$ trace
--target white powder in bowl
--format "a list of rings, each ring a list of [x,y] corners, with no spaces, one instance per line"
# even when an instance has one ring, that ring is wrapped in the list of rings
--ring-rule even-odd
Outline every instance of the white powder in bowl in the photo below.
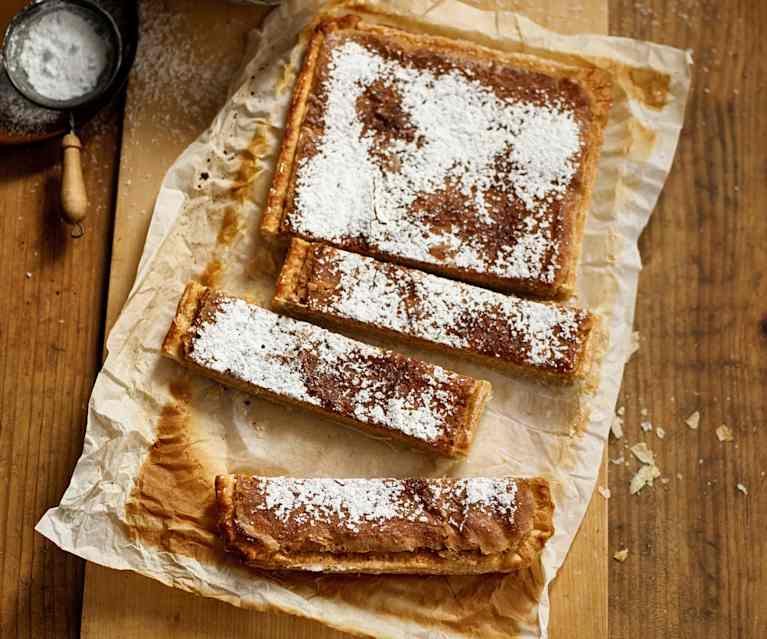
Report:
[[[107,62],[108,54],[107,45],[90,22],[76,13],[64,9],[45,14],[30,24],[22,45],[18,62],[26,74],[30,84],[40,95],[53,100],[67,100],[80,97],[95,88]]]

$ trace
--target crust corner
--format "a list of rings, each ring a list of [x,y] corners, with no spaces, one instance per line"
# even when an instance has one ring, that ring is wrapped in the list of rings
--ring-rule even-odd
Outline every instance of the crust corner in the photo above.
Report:
[[[306,273],[311,255],[311,243],[294,236],[291,241],[281,270],[277,280],[275,292],[271,304],[274,309],[283,310],[295,304],[300,304],[307,281]]]
[[[179,300],[175,316],[161,346],[161,352],[163,356],[179,361],[183,359],[184,349],[184,339],[191,326],[203,299],[210,289],[194,281],[189,281],[186,286]]]
[[[472,444],[487,402],[489,401],[492,393],[492,386],[489,381],[479,379],[476,381],[468,402],[466,424],[463,433],[463,437],[457,441],[451,453],[450,457],[465,457],[467,456]]]

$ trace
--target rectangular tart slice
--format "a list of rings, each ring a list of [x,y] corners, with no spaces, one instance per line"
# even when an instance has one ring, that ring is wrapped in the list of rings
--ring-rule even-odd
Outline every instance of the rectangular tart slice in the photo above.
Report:
[[[418,360],[362,343],[307,323],[279,315],[259,306],[192,282],[187,286],[162,347],[163,354],[194,370],[225,384],[283,404],[296,405],[376,435],[389,437],[436,454],[449,457],[466,456],[490,391],[490,382],[473,379]]]
[[[296,84],[261,231],[269,239],[299,236],[504,291],[528,293],[542,298],[559,299],[572,295],[583,229],[612,92],[609,76],[596,68],[568,66],[529,55],[504,53],[457,40],[415,34],[346,17],[323,21],[316,27]]]
[[[547,481],[541,478],[395,479],[303,479],[220,474],[215,480],[220,531],[229,551],[236,553],[248,564],[258,568],[340,572],[434,574],[472,574],[516,571],[533,563],[553,533],[553,503]]]
[[[314,320],[321,320],[345,328],[363,329],[384,335],[399,337],[410,343],[440,350],[457,351],[494,368],[556,382],[569,383],[584,379],[591,371],[598,340],[598,318],[589,312],[557,303],[532,301],[449,280],[412,269],[382,262],[324,244],[311,243],[295,238],[292,242],[279,278],[273,306],[278,311]]]

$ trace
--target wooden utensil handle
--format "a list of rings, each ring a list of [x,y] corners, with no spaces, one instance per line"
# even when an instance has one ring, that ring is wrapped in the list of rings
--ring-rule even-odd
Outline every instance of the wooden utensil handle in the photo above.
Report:
[[[62,138],[63,160],[61,187],[61,210],[64,221],[72,225],[80,223],[85,218],[87,211],[87,196],[82,171],[80,150],[82,146],[78,137],[74,132],[70,132]]]

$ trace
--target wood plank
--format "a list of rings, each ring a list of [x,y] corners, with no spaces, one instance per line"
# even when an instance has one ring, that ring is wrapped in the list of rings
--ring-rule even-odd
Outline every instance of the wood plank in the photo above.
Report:
[[[612,637],[727,637],[749,639],[767,636],[767,432],[767,331],[766,218],[767,184],[764,159],[767,146],[767,119],[764,115],[767,3],[744,0],[722,3],[675,0],[620,0],[611,7],[611,32],[693,49],[695,61],[692,93],[675,165],[658,208],[639,245],[645,262],[640,284],[637,323],[642,345],[627,371],[620,403],[625,406],[627,441],[648,440],[669,483],[631,498],[626,485],[635,469],[610,466],[610,551],[626,546],[631,553],[625,564],[610,563],[610,620]],[[720,443],[714,430],[724,423],[736,433],[734,443]],[[665,440],[640,430],[641,419],[666,429]],[[695,410],[701,411],[700,429],[692,431],[683,422]],[[735,489],[738,482],[749,488],[748,497]],[[615,458],[623,445],[612,443],[610,453]]]
[[[87,401],[100,361],[116,165],[122,109],[120,102],[80,132],[84,145],[83,168],[91,205],[84,239],[71,240],[68,229],[58,221],[59,139],[24,147],[0,147],[0,259],[4,284],[3,311],[0,315],[0,481],[4,487],[0,492],[0,635],[4,637],[75,637],[79,635],[84,562],[34,533],[34,526],[45,510],[59,502],[82,449]],[[16,0],[0,5],[0,29],[25,2]]]
[[[116,636],[129,638],[161,633],[174,636],[216,638],[237,635],[256,637],[310,637],[314,639],[328,639],[347,635],[330,630],[318,623],[278,614],[245,611],[168,588],[135,574],[118,573],[89,563],[86,570],[82,633],[84,638]],[[207,121],[201,121],[196,129],[191,127],[186,138],[175,131],[170,134],[162,124],[167,121],[168,104],[147,101],[147,92],[135,91],[132,84],[129,89],[122,156],[107,322],[110,327],[125,299],[135,274],[154,198],[166,168]],[[570,637],[575,629],[578,637],[604,637],[607,631],[607,545],[606,502],[598,496],[593,501],[569,558],[552,591],[553,604],[552,637]],[[550,0],[539,3],[517,2],[515,9],[528,8],[533,19],[548,26],[571,32],[607,32],[606,2],[593,2],[573,12],[563,0]],[[206,24],[206,38],[199,46],[209,46],[217,40],[209,32],[220,19],[211,14],[209,4],[175,0],[167,3],[172,9],[185,11],[195,24]],[[228,31],[230,44],[237,32],[230,23]],[[588,575],[589,588],[582,588],[584,575]],[[152,141],[152,154],[145,153],[148,141]],[[170,119],[186,117],[173,111]],[[604,467],[600,483],[607,484]],[[589,616],[579,613],[589,609]]]

